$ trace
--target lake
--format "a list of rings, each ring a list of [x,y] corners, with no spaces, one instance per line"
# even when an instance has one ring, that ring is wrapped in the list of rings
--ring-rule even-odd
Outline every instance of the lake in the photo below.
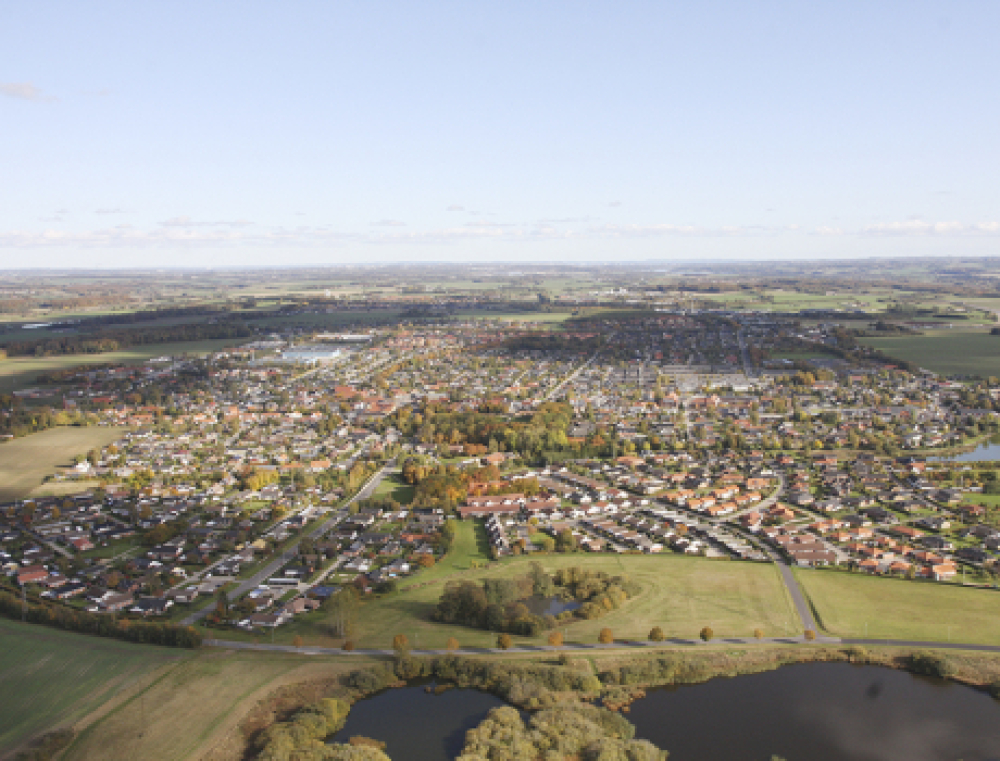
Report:
[[[525,605],[531,613],[537,616],[556,616],[565,611],[570,611],[578,609],[581,605],[578,601],[572,600],[564,600],[558,596],[543,597],[541,596],[535,596],[517,601]]]
[[[970,462],[1000,460],[1000,442],[992,441],[998,437],[993,436],[990,441],[982,444],[974,451],[950,456],[930,457],[926,458],[928,462]]]
[[[706,683],[650,690],[646,697],[633,703],[627,717],[636,727],[636,736],[653,742],[670,753],[670,761],[768,761],[773,754],[794,761],[1000,761],[1000,704],[985,693],[957,684],[884,668],[840,663],[819,663],[788,666],[771,672],[711,680]],[[341,743],[358,734],[387,742],[386,751],[394,761],[452,761],[462,749],[466,731],[480,723],[491,708],[505,704],[497,697],[471,689],[451,689],[440,695],[427,694],[424,685],[386,691],[355,704],[343,729],[331,739]]]
[[[653,742],[670,752],[670,761],[767,761],[773,753],[790,761],[981,761],[1000,758],[1000,704],[984,693],[961,685],[884,668],[840,663],[819,663],[783,667],[779,670],[727,679],[714,679],[701,684],[651,690],[646,697],[633,703],[627,717],[636,727],[636,736]]]

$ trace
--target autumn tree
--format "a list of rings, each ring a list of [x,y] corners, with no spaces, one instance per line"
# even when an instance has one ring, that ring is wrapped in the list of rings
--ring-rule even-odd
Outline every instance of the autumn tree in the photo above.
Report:
[[[665,640],[665,635],[661,627],[656,626],[651,629],[648,639],[655,642],[661,642]]]
[[[606,627],[601,629],[598,639],[601,644],[612,644],[614,641],[614,637],[613,633],[611,629]]]
[[[714,638],[714,632],[711,627],[705,626],[701,631],[699,635],[703,641],[708,642]]]

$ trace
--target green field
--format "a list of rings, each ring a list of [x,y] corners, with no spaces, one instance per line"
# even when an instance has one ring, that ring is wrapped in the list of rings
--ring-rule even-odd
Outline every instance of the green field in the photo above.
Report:
[[[36,735],[76,721],[112,697],[137,685],[160,667],[187,657],[187,651],[136,645],[112,640],[69,633],[53,629],[0,619],[0,757],[6,756],[13,748]]]
[[[26,496],[39,487],[45,477],[55,472],[56,468],[73,466],[73,456],[87,453],[90,449],[102,447],[121,438],[124,429],[104,426],[84,427],[59,427],[11,440],[0,444],[0,503]],[[84,490],[84,486],[80,485],[75,491]]]
[[[749,637],[758,626],[770,637],[800,634],[800,625],[776,568],[772,565],[717,561],[673,555],[603,555],[577,553],[568,555],[553,554],[535,557],[549,571],[573,565],[616,574],[626,573],[641,586],[641,592],[622,607],[599,619],[575,622],[563,628],[566,642],[594,643],[601,628],[610,627],[618,639],[645,639],[653,626],[660,626],[669,637],[694,638],[706,624],[720,636]],[[450,569],[447,560],[429,571],[419,573],[403,591],[361,604],[354,640],[358,647],[390,647],[394,634],[405,633],[416,648],[443,648],[449,637],[455,637],[463,647],[493,647],[497,634],[463,626],[440,625],[430,617],[446,581],[454,579],[480,580],[489,576],[510,577],[527,574],[529,558],[512,558],[485,568],[461,571],[479,552],[468,552],[475,537],[466,533],[453,551],[458,559]],[[293,622],[277,635],[280,640],[301,636],[306,644],[335,645],[324,633],[322,612]],[[545,645],[547,633],[535,638],[515,637],[516,643]]]
[[[413,501],[415,487],[405,483],[400,478],[398,473],[390,473],[380,482],[373,495],[377,497],[390,497],[400,504],[408,504]]]
[[[147,345],[98,354],[78,354],[48,357],[20,357],[0,359],[0,394],[33,386],[39,375],[58,370],[80,366],[106,364],[140,364],[152,358],[166,355],[193,354],[205,354],[242,343],[249,339],[213,339],[198,341]]]
[[[833,635],[848,637],[866,637],[891,639],[951,642],[1000,645],[1000,627],[997,622],[1000,609],[1000,592],[928,582],[917,582],[830,571],[797,569],[795,573],[804,592],[812,603],[820,626]]]
[[[889,356],[914,363],[921,367],[938,373],[947,374],[990,376],[1000,376],[1000,336],[992,336],[987,333],[956,330],[928,331],[923,335],[882,338],[863,338],[858,341],[880,350]]]

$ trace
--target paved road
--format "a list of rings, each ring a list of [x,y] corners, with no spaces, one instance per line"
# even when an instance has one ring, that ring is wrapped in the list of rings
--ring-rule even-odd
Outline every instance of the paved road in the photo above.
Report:
[[[251,577],[238,585],[236,589],[229,593],[230,599],[235,599],[255,588],[272,576],[296,554],[298,546],[297,542],[293,547],[287,549]],[[357,500],[368,498],[375,490],[388,471],[393,467],[393,463],[386,463],[356,495],[342,505],[344,509]],[[310,538],[317,538],[330,528],[340,518],[335,515],[324,520],[307,534]],[[208,606],[191,614],[182,620],[182,624],[189,625],[207,616],[215,607]]]
[[[818,631],[812,612],[787,562],[780,558],[775,558],[774,561],[791,596],[804,630]]]

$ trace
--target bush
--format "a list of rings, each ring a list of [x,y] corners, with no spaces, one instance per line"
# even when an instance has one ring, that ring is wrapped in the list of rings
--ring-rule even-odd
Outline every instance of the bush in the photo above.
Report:
[[[665,635],[661,627],[657,626],[652,628],[649,634],[649,640],[656,642],[661,642],[665,640]]]
[[[459,643],[457,639],[451,636],[447,641],[446,645],[446,649],[450,651],[454,651],[459,649]]]
[[[765,634],[763,630],[759,628],[754,630],[753,635],[758,641],[764,638]]]

